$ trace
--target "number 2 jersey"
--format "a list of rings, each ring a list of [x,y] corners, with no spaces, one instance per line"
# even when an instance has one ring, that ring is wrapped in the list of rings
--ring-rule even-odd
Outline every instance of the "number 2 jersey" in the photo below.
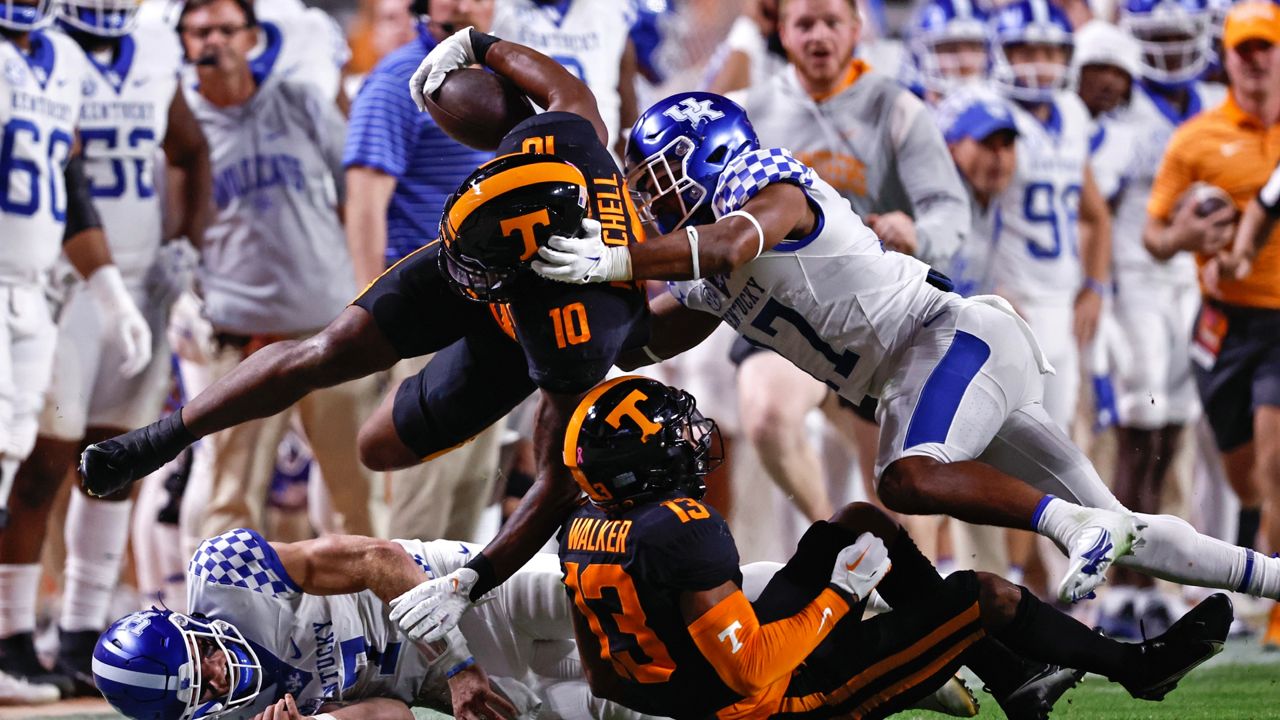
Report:
[[[1083,275],[1078,246],[1077,218],[1082,183],[1089,158],[1090,119],[1086,107],[1072,91],[1057,94],[1052,104],[1049,120],[1044,124],[1019,104],[1010,103],[1019,134],[1016,144],[1016,173],[1009,186],[997,199],[1001,220],[994,243],[995,249],[990,261],[991,281],[1003,294],[1019,300],[1047,300],[1070,305],[1081,286]]]
[[[115,262],[129,282],[139,283],[153,262],[162,238],[162,209],[154,181],[159,148],[167,132],[169,108],[177,90],[182,54],[174,32],[164,26],[140,28],[120,39],[117,52],[103,57],[90,53],[90,70],[84,85],[84,103],[81,111],[80,132],[93,201],[101,216]]]
[[[578,507],[563,527],[558,538],[564,581],[568,594],[600,643],[602,661],[610,663],[622,687],[621,703],[646,714],[682,718],[707,718],[744,697],[728,687],[699,649],[688,630],[679,604],[682,593],[713,589],[730,581],[742,585],[737,550],[725,520],[713,509],[687,498],[674,498],[665,502],[650,502],[613,517],[588,502]]]
[[[929,284],[929,266],[905,254],[885,251],[876,235],[862,223],[845,198],[785,149],[774,148],[748,152],[731,162],[720,178],[712,200],[716,218],[739,209],[768,184],[782,182],[800,186],[818,220],[808,237],[784,240],[728,274],[697,280],[668,283],[672,294],[687,307],[715,314],[748,340],[773,349],[853,403],[860,404],[866,395],[877,397],[886,380],[896,371],[896,358],[905,350],[918,328],[936,314],[947,294]]]
[[[0,250],[0,282],[35,282],[60,256],[68,204],[63,170],[73,148],[88,66],[82,50],[69,38],[57,32],[36,31],[29,33],[30,53],[25,53],[9,40],[0,38],[0,120],[3,124],[3,136],[0,142]]]

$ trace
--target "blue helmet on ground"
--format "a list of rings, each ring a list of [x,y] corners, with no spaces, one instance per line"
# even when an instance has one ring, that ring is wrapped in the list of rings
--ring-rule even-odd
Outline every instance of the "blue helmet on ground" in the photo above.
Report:
[[[133,720],[191,720],[214,717],[249,706],[264,686],[262,667],[254,650],[239,631],[231,623],[153,608],[128,615],[115,622],[100,636],[93,653],[92,668],[97,688],[116,710]],[[215,689],[217,678],[205,676],[205,661],[225,671],[222,684],[226,691]]]
[[[1004,94],[1014,99],[1031,102],[1049,102],[1055,94],[1068,88],[1070,81],[1069,62],[1073,44],[1073,29],[1064,12],[1049,0],[1019,0],[995,12],[989,22],[994,41],[992,78],[996,87]],[[1051,46],[1065,50],[1065,59],[1062,63],[1040,61],[1011,63],[1007,52],[1014,46]]]
[[[990,72],[990,57],[987,45],[987,15],[970,0],[931,0],[919,8],[914,17],[907,41],[918,68],[920,80],[926,88],[944,95],[968,79],[980,79]]]
[[[625,158],[628,183],[643,221],[654,224],[661,233],[671,232],[689,223],[700,224],[715,222],[710,200],[721,175],[729,164],[743,153],[760,148],[758,138],[743,108],[724,96],[703,92],[686,92],[670,96],[656,103],[640,115],[629,133]]]
[[[136,26],[138,12],[141,6],[141,0],[59,0],[56,7],[58,22],[65,28],[98,37],[107,38],[120,37],[131,33]]]
[[[0,27],[21,32],[36,30],[45,25],[50,18],[50,10],[51,0],[36,0],[32,2],[20,2],[16,0],[0,0]]]
[[[1140,65],[1142,76],[1147,80],[1169,87],[1185,86],[1200,77],[1212,58],[1211,10],[1209,0],[1127,0],[1121,8],[1119,25],[1137,40],[1142,51]]]

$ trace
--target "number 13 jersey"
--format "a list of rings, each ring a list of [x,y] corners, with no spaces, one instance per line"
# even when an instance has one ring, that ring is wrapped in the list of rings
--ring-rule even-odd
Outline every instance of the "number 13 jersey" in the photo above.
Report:
[[[932,317],[948,294],[928,284],[929,266],[902,253],[885,251],[876,235],[863,224],[844,197],[786,150],[775,148],[747,152],[725,168],[712,199],[717,218],[741,208],[765,186],[779,181],[800,186],[818,220],[808,237],[785,240],[726,275],[668,284],[673,295],[687,307],[715,314],[751,342],[770,347],[856,405],[867,395],[877,396],[918,327]]]

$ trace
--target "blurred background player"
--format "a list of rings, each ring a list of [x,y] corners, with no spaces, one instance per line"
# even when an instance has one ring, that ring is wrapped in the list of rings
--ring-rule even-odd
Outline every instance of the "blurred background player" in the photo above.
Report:
[[[340,313],[357,289],[339,215],[345,121],[335,104],[314,85],[274,73],[260,78],[246,57],[258,34],[252,5],[246,0],[191,0],[184,5],[177,25],[187,59],[194,64],[200,84],[184,88],[186,98],[211,145],[214,217],[205,234],[200,279],[205,314],[212,329],[212,356],[182,364],[186,390],[192,396],[235,368],[244,359],[277,339],[310,337]],[[233,527],[263,527],[263,509],[279,445],[291,413],[281,413],[210,436],[196,451],[190,484],[183,502],[181,529],[190,546]],[[371,474],[358,460],[356,439],[361,421],[371,412],[376,393],[372,379],[362,379],[320,392],[303,401],[296,409],[334,506],[333,530],[371,534],[369,506]]]
[[[38,563],[48,523],[48,514],[85,444],[109,437],[158,415],[168,391],[172,367],[165,335],[169,306],[192,278],[180,259],[161,259],[161,198],[155,181],[158,155],[188,178],[176,209],[181,221],[177,234],[199,245],[207,219],[211,186],[207,144],[177,85],[182,56],[175,37],[164,25],[135,30],[138,4],[130,0],[64,0],[56,5],[58,24],[87,54],[91,68],[85,81],[79,133],[91,192],[113,254],[135,304],[144,310],[150,330],[150,363],[141,367],[126,367],[127,356],[113,340],[114,331],[92,293],[78,280],[65,288],[51,383],[34,451],[19,473],[18,489],[28,501],[15,510],[5,551],[10,562]],[[104,628],[125,551],[132,501],[130,492],[98,500],[73,491],[63,530],[67,550],[57,671],[65,675],[77,694],[95,694],[88,660],[96,637]],[[175,245],[170,251],[189,256],[191,249]]]
[[[470,149],[447,136],[427,113],[419,111],[406,90],[410,77],[430,50],[458,28],[472,26],[486,32],[493,18],[494,0],[434,0],[429,4],[421,0],[411,5],[417,29],[416,37],[381,61],[368,76],[353,103],[343,160],[346,171],[346,230],[358,287],[366,287],[389,267],[417,249],[437,239],[440,215],[447,199],[476,167],[494,157],[491,152]],[[393,537],[446,537],[476,542],[482,511],[491,503],[498,470],[499,447],[506,423],[499,421],[459,448],[414,467],[388,473],[389,535]],[[403,360],[391,369],[389,381],[393,387],[422,370],[431,356]]]
[[[1089,165],[1090,117],[1078,97],[1068,89],[1073,29],[1061,9],[1045,0],[1021,0],[1003,7],[991,17],[995,59],[992,78],[997,90],[1010,99],[1019,128],[1016,178],[1000,199],[1002,221],[991,262],[992,281],[998,293],[1008,298],[1029,322],[1056,372],[1046,379],[1044,405],[1051,418],[1067,431],[1074,420],[1079,380],[1079,352],[1092,341],[1110,278],[1110,217],[1094,183]]]
[[[908,70],[906,84],[919,92],[927,104],[935,105],[960,86],[985,80],[990,71],[990,55],[987,36],[988,26],[986,14],[978,3],[970,0],[930,0],[918,6],[907,34],[912,63],[903,65]]]
[[[1118,416],[1113,490],[1121,502],[1140,512],[1158,513],[1161,499],[1185,426],[1200,413],[1188,351],[1198,300],[1194,262],[1188,254],[1157,261],[1141,243],[1153,179],[1174,130],[1186,120],[1222,102],[1224,88],[1199,81],[1210,58],[1209,12],[1201,0],[1130,0],[1120,8],[1120,26],[1136,43],[1137,68],[1119,68],[1130,75],[1131,88],[1123,105],[1098,119],[1100,137],[1095,140],[1094,162],[1100,188],[1113,211],[1114,299],[1110,311],[1122,342],[1108,341]],[[1116,575],[1103,603],[1101,623],[1107,631],[1121,637],[1140,638],[1139,620],[1145,619],[1150,628],[1167,614],[1150,578],[1126,571]],[[1106,84],[1106,79],[1090,75],[1087,65],[1081,72],[1081,94]],[[1124,47],[1124,39],[1110,38],[1106,44],[1115,52]]]
[[[8,702],[42,702],[57,698],[56,684],[69,693],[65,678],[49,673],[36,657],[33,640],[40,573],[38,545],[43,538],[42,527],[29,531],[22,522],[41,513],[31,511],[45,502],[45,490],[28,475],[16,480],[20,463],[28,457],[36,441],[39,417],[51,376],[57,331],[43,292],[61,250],[85,283],[84,288],[113,340],[114,374],[133,375],[147,364],[152,346],[147,324],[135,306],[120,269],[113,265],[80,157],[72,158],[83,99],[91,72],[82,50],[63,34],[38,29],[51,18],[49,2],[7,2],[0,6],[0,59],[4,67],[1,113],[5,140],[0,161],[5,177],[0,199],[0,234],[12,239],[0,254],[0,291],[5,309],[0,325],[0,503],[13,506],[14,523],[0,534],[0,696]]]
[[[1194,252],[1201,277],[1202,303],[1194,327],[1190,356],[1202,406],[1224,460],[1229,480],[1244,509],[1263,508],[1261,527],[1266,527],[1265,552],[1280,550],[1280,525],[1275,516],[1280,485],[1280,361],[1274,340],[1280,336],[1280,249],[1274,230],[1251,262],[1242,264],[1232,254],[1232,218],[1257,195],[1280,160],[1280,4],[1251,1],[1233,6],[1227,15],[1223,35],[1223,61],[1230,86],[1225,101],[1184,122],[1173,134],[1152,184],[1143,241],[1153,256],[1164,261],[1183,251]],[[1185,197],[1198,181],[1227,192],[1231,202],[1207,215],[1198,210],[1198,196]],[[1264,644],[1280,646],[1280,606],[1273,606]],[[1248,547],[1258,539],[1243,536],[1258,527],[1242,512],[1241,541]]]
[[[638,112],[636,96],[637,56],[630,32],[637,19],[637,0],[501,0],[496,2],[492,28],[492,35],[525,45],[553,58],[589,87],[594,95],[609,135],[608,146],[618,159],[623,155],[625,132],[634,121]]]

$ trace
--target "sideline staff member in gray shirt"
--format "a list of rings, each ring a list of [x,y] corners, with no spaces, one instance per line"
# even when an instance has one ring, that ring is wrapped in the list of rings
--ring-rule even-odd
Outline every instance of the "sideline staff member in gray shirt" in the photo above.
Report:
[[[339,183],[346,122],[333,102],[308,85],[270,75],[257,77],[245,57],[257,43],[258,29],[251,0],[191,0],[184,5],[178,27],[188,61],[196,64],[197,85],[185,88],[188,101],[210,144],[215,217],[206,232],[200,279],[207,317],[215,332],[214,356],[183,370],[200,388],[231,371],[245,356],[276,340],[310,336],[336,317],[357,292],[339,213]],[[289,412],[217,432],[194,469],[182,512],[182,533],[191,543],[242,526],[263,530],[263,510],[280,440],[287,428]],[[327,483],[338,518],[325,530],[372,535],[368,511],[370,473],[359,463],[356,442],[359,424],[377,397],[371,378],[312,393],[297,405],[302,424]]]

